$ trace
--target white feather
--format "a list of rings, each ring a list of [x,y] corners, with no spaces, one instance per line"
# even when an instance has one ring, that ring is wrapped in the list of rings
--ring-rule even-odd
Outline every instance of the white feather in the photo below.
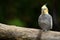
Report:
[[[43,4],[42,9],[48,9],[46,5],[44,5]]]

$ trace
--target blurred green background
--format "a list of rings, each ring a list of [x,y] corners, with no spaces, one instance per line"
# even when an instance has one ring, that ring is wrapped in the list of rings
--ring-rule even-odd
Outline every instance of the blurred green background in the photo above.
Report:
[[[57,2],[54,0],[0,0],[0,23],[9,24],[10,25],[14,25],[18,26],[23,27],[35,28],[39,28],[38,23],[38,18],[41,12],[40,13],[41,9],[42,8],[40,7],[46,3],[48,4],[48,7],[50,11],[48,12],[53,13],[53,10],[52,10],[54,6],[54,2]],[[59,11],[58,9],[58,14],[57,15],[59,16],[57,16],[59,23],[60,21],[60,17],[59,19],[60,15],[60,7],[58,7]],[[52,13],[51,15],[53,15]]]

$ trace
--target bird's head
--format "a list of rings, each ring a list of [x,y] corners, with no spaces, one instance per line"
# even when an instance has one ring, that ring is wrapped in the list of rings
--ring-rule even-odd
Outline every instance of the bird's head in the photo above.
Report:
[[[42,6],[41,9],[42,13],[44,14],[48,14],[48,7],[47,9],[46,4]]]

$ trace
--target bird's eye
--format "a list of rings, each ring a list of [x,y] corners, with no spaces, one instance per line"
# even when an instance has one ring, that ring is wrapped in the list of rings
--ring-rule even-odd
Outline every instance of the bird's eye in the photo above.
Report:
[[[45,8],[44,10],[46,10]]]

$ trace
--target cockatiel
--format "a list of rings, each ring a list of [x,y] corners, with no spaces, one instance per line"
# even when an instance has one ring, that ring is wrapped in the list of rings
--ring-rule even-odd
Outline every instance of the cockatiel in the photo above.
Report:
[[[38,23],[41,28],[43,31],[47,31],[51,29],[52,29],[53,21],[52,22],[52,17],[48,12],[48,7],[47,9],[46,5],[43,5],[41,8],[41,14],[38,19]]]

